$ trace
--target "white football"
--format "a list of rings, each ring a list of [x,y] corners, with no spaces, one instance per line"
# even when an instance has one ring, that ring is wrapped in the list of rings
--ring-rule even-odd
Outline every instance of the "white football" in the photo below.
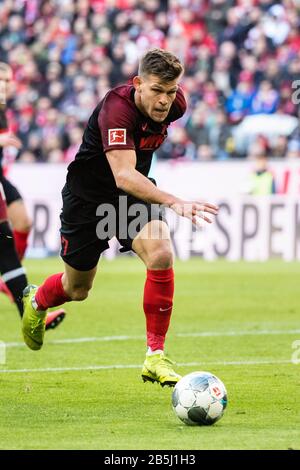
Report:
[[[196,371],[185,376],[178,382],[174,388],[172,395],[172,405],[175,412],[179,419],[188,425],[209,425],[213,424],[221,418],[227,405],[227,391],[222,381],[217,377],[209,372],[201,371]]]

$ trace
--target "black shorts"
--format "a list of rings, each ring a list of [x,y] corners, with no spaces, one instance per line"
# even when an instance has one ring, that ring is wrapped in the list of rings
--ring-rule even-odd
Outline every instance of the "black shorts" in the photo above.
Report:
[[[2,176],[0,180],[2,184],[6,199],[6,202],[7,206],[8,206],[17,200],[22,200],[22,197],[17,188],[7,179],[3,176]]]
[[[132,250],[132,242],[139,231],[151,220],[162,220],[166,222],[163,211],[159,205],[152,205],[128,195],[121,196],[123,202],[115,202],[107,207],[107,203],[103,201],[102,205],[88,202],[71,193],[67,185],[62,189],[63,207],[60,217],[61,221],[61,257],[70,266],[80,271],[86,271],[94,268],[98,263],[101,253],[109,247],[109,241],[114,235],[118,239],[122,247],[120,251],[124,252]],[[108,226],[108,210],[115,221]]]

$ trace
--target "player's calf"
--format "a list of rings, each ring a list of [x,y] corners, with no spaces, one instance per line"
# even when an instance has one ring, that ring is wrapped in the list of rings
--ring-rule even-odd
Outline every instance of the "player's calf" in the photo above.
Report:
[[[12,232],[7,221],[0,222],[0,272],[2,275],[2,279],[12,296],[21,316],[23,313],[22,296],[23,290],[27,284],[27,280],[24,268],[21,265],[16,252]]]

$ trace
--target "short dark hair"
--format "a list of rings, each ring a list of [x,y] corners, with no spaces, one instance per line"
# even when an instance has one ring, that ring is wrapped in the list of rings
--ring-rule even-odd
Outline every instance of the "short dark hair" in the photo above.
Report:
[[[174,80],[180,76],[183,72],[184,68],[179,59],[175,55],[170,52],[160,49],[156,48],[151,50],[144,54],[140,62],[139,69],[139,76],[148,75],[152,74],[158,76],[163,81],[170,81]]]

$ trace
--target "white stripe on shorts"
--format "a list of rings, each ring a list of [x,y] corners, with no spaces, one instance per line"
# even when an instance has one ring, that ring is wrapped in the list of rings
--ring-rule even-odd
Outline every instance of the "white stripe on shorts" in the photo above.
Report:
[[[25,267],[21,267],[10,271],[3,274],[1,275],[2,279],[5,283],[20,276],[25,274],[26,272],[24,268]]]

